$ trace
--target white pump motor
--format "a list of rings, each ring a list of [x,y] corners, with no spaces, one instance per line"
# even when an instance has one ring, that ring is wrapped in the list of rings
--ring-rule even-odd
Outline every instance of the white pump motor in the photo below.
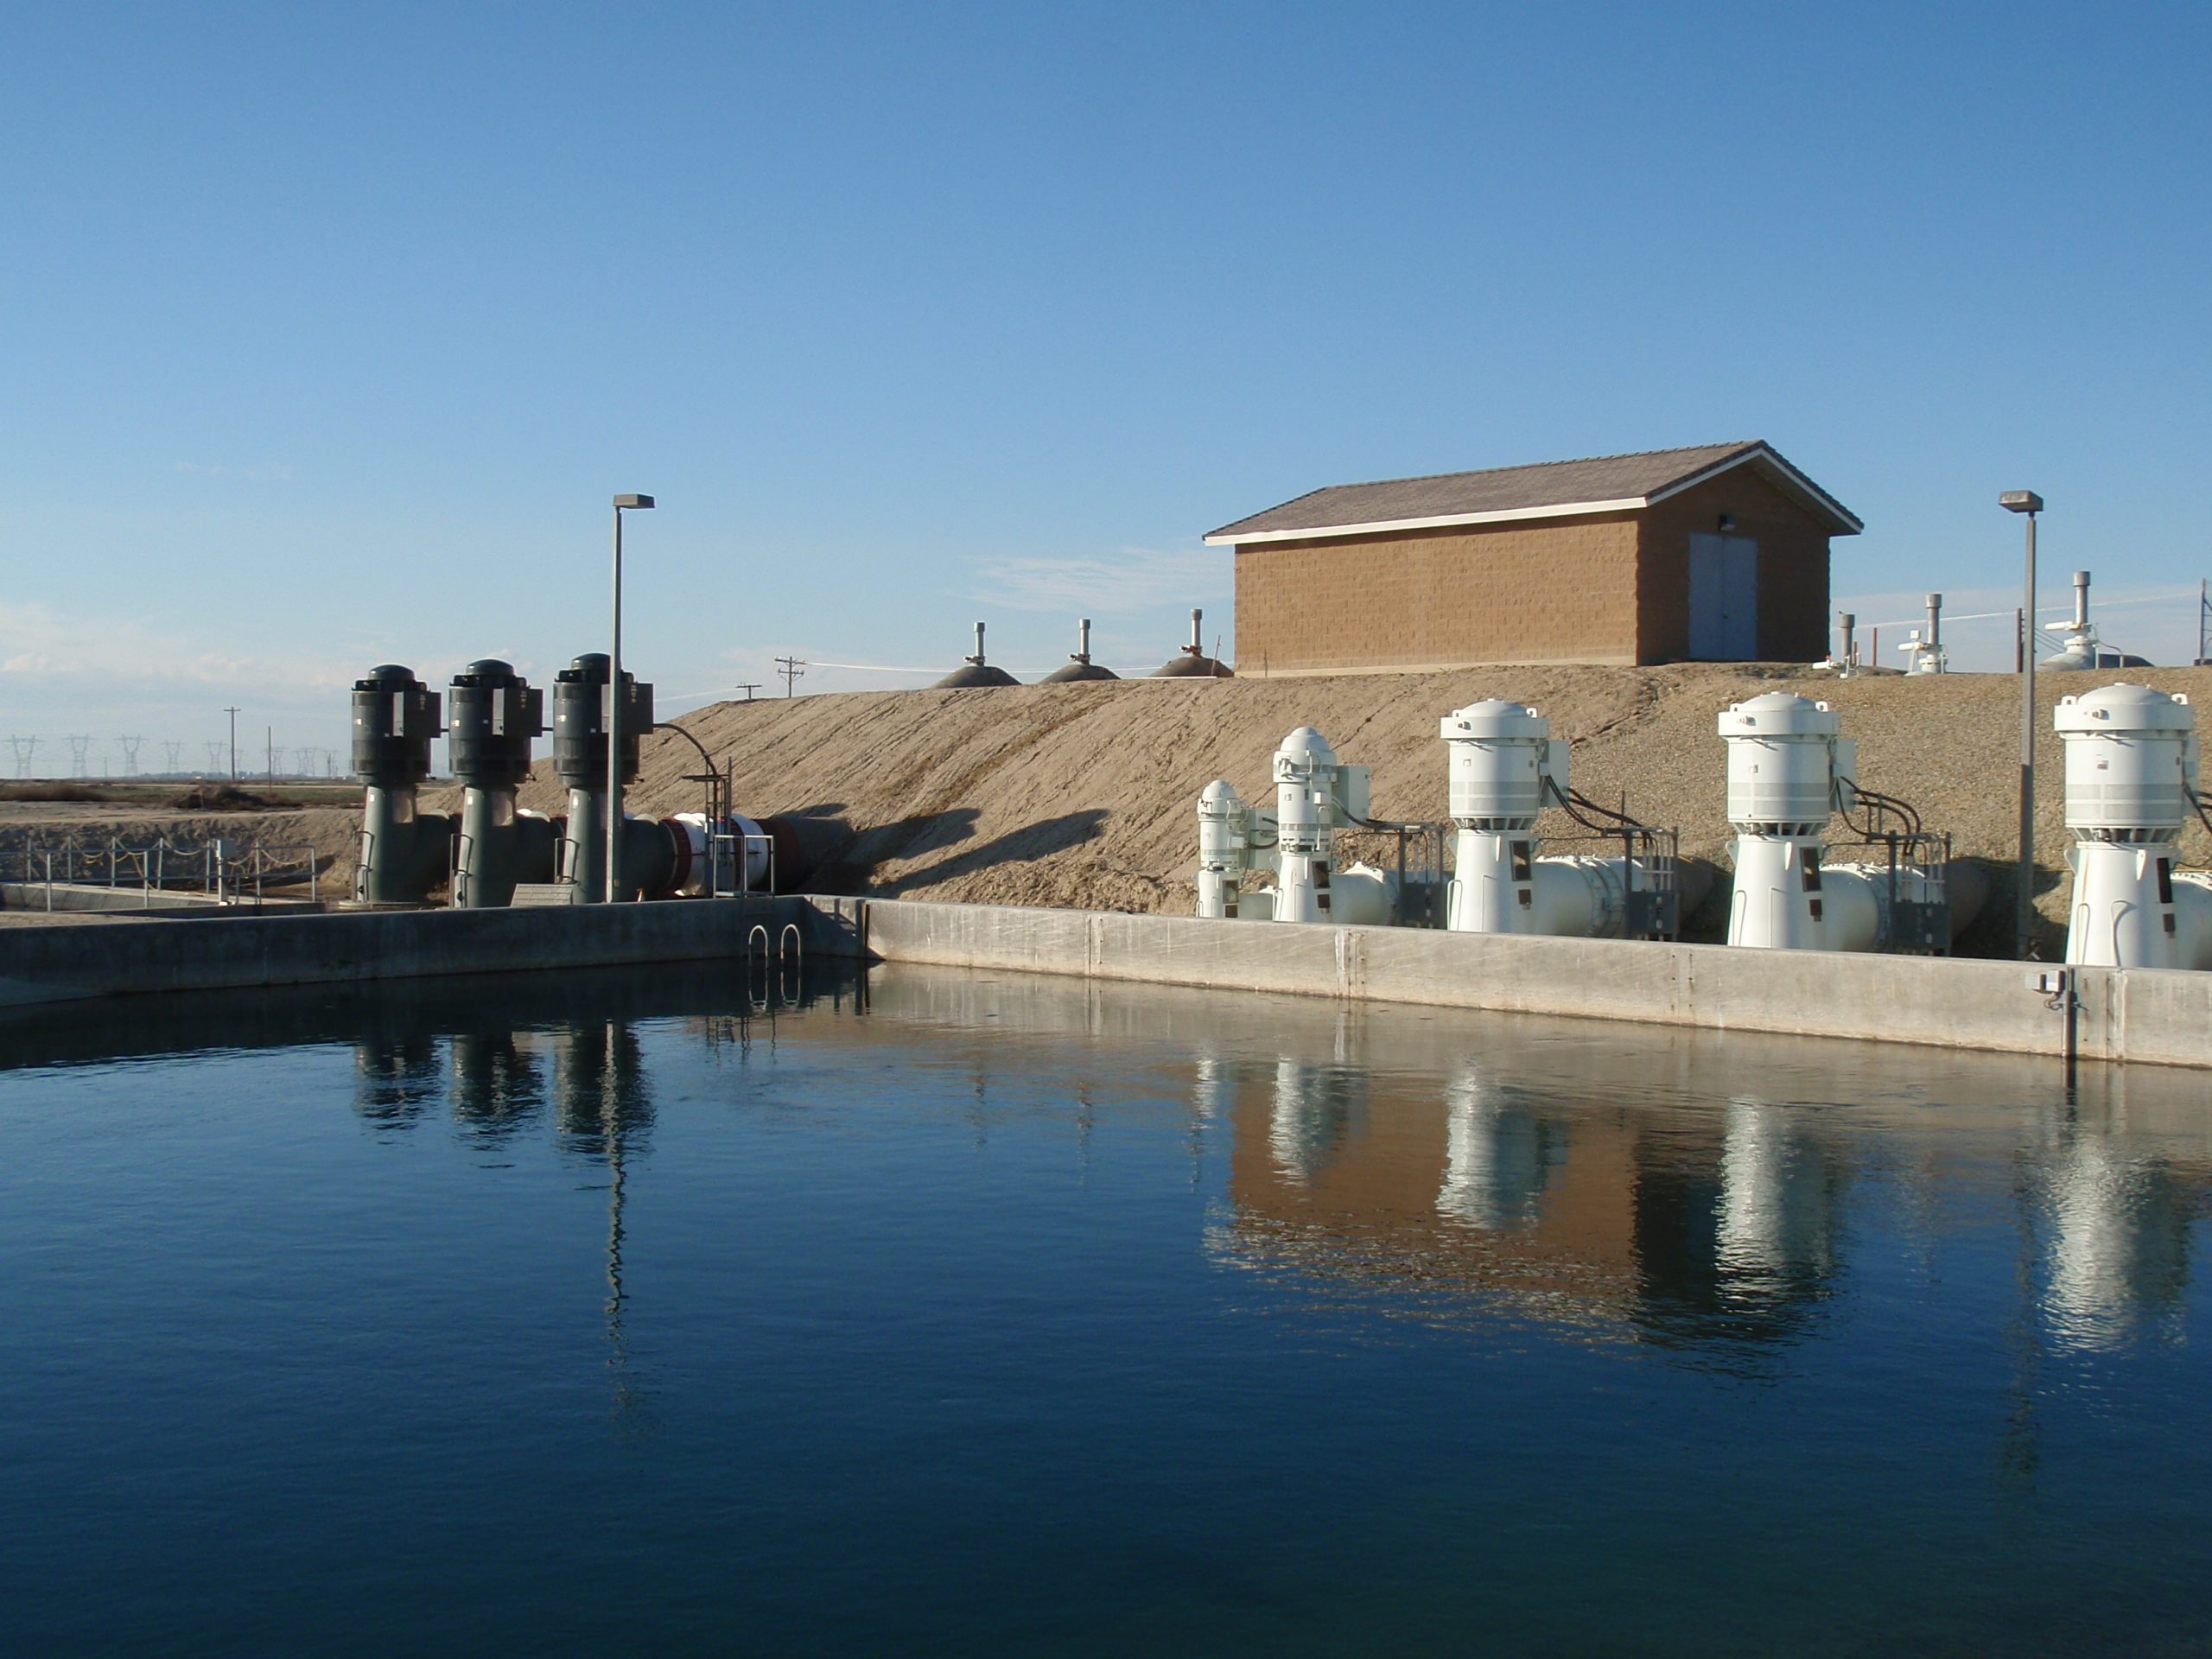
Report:
[[[1365,819],[1369,814],[1370,769],[1339,763],[1326,740],[1312,727],[1300,727],[1287,735],[1273,757],[1273,775],[1277,789],[1278,873],[1273,919],[1281,922],[1317,922],[1387,919],[1389,901],[1377,875],[1363,871],[1350,885],[1358,892],[1357,913],[1346,914],[1332,892],[1331,862],[1334,830]],[[1372,899],[1381,896],[1382,914],[1375,914]]]
[[[1828,703],[1776,691],[1732,706],[1718,718],[1719,734],[1727,741],[1727,816],[1737,835],[1728,944],[1760,948],[1833,949],[1851,947],[1837,938],[1824,902],[1821,863],[1830,816],[1855,801],[1856,747],[1840,734],[1840,719]]]
[[[2053,717],[2065,752],[2065,819],[2075,839],[2067,858],[2075,877],[2065,959],[2080,964],[2154,968],[2212,968],[2212,893],[2202,879],[2174,873],[2175,853],[2197,782],[2198,743],[2189,700],[2139,685],[2121,683],[2061,700]]]
[[[1217,779],[1203,791],[1198,803],[1199,839],[1197,916],[1263,920],[1272,917],[1273,893],[1241,892],[1241,877],[1255,865],[1256,850],[1272,843],[1275,822],[1274,813],[1245,804],[1228,781]]]
[[[1537,858],[1536,823],[1549,790],[1564,796],[1568,779],[1568,744],[1548,737],[1548,721],[1530,706],[1490,698],[1444,716],[1439,730],[1449,750],[1449,812],[1458,827],[1445,925],[1456,931],[1603,938],[1619,937],[1626,928],[1627,887],[1624,859],[1583,856]]]

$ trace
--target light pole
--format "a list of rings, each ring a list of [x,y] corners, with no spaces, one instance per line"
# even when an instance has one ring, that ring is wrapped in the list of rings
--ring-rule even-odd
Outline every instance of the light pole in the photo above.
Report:
[[[2035,613],[2037,565],[2037,515],[2044,508],[2043,499],[2033,491],[2008,491],[1999,496],[1999,505],[2026,517],[2024,607],[2021,625],[2022,705],[2018,886],[2016,927],[2018,953],[2024,960],[2029,955],[2033,913],[2034,764],[2036,730],[2033,618]]]
[[[609,666],[608,709],[607,723],[608,779],[605,899],[610,904],[620,901],[620,859],[623,791],[621,734],[622,697],[621,641],[622,519],[624,510],[651,510],[656,505],[653,496],[626,493],[613,496],[612,620],[612,646]]]

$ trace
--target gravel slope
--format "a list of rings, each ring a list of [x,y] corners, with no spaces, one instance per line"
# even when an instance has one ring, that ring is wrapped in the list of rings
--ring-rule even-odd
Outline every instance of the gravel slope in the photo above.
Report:
[[[839,883],[880,894],[942,900],[1177,911],[1192,904],[1196,795],[1211,778],[1227,777],[1249,800],[1267,798],[1269,754],[1297,724],[1318,726],[1344,760],[1372,766],[1376,812],[1408,820],[1443,817],[1446,760],[1437,723],[1448,710],[1491,695],[1533,702],[1573,744],[1573,783],[1596,799],[1627,801],[1645,821],[1680,826],[1684,852],[1721,860],[1727,842],[1718,716],[1729,702],[1780,689],[1832,702],[1859,742],[1863,782],[1916,804],[1930,827],[1952,832],[1959,855],[2010,862],[2017,827],[2018,681],[2009,675],[1876,676],[1840,681],[1793,667],[1687,664],[1644,669],[1540,666],[1306,679],[1129,682],[961,690],[847,694],[719,704],[679,720],[732,772],[737,807],[755,815],[807,813],[842,823],[855,836]],[[2056,926],[2063,917],[2063,849],[2058,746],[2049,716],[2057,698],[2121,677],[2039,675],[2038,908]],[[670,813],[698,806],[698,753],[679,736],[650,738],[633,809]],[[2164,690],[2212,699],[2212,670],[2134,670],[2133,677]],[[558,811],[561,791],[542,760],[524,804]],[[2193,826],[2182,849],[2191,863],[2212,860],[2212,841]],[[2009,919],[1969,940],[1967,949],[2005,943]],[[1993,897],[1992,918],[2009,918],[2009,887]]]

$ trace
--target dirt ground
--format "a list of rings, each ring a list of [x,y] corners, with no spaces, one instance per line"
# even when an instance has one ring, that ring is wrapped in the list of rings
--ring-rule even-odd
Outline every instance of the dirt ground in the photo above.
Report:
[[[1448,711],[1488,696],[1532,702],[1571,743],[1574,786],[1654,823],[1680,827],[1683,853],[1725,861],[1724,755],[1716,721],[1729,703],[1777,689],[1831,701],[1859,747],[1862,783],[1915,804],[1929,828],[1950,831],[1959,855],[1993,861],[1999,880],[1986,920],[1965,948],[2009,950],[2010,865],[2017,832],[2018,682],[2006,675],[1878,676],[1841,681],[1794,667],[1685,664],[1645,669],[1543,666],[1274,680],[1150,680],[957,690],[839,694],[714,705],[677,721],[731,771],[736,810],[754,816],[804,816],[833,853],[810,886],[925,899],[1184,912],[1194,902],[1195,798],[1209,780],[1226,777],[1249,801],[1269,799],[1268,757],[1287,732],[1315,725],[1344,760],[1371,766],[1377,817],[1437,820],[1446,810],[1446,757],[1437,724]],[[311,842],[325,863],[325,893],[349,891],[358,814],[345,809],[160,818],[137,810],[0,803],[0,871],[31,834],[149,835],[162,826]],[[2056,701],[2121,676],[2039,675],[2038,906],[2053,940],[2063,929],[2063,763],[2050,715]],[[648,738],[630,810],[662,815],[700,807],[699,750],[666,729]],[[2127,677],[2200,702],[2212,696],[2212,670],[2133,670]],[[558,813],[565,801],[549,758],[541,758],[522,804]],[[2212,862],[2212,840],[2192,824],[2181,846],[2187,862]],[[454,810],[457,789],[426,790],[425,809]],[[1542,828],[1556,850],[1573,827],[1553,813]],[[1713,930],[1713,906],[1694,936]]]

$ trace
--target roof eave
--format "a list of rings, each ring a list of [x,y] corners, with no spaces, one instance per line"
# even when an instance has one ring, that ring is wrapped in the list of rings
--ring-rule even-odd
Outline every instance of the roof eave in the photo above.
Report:
[[[1645,496],[1411,518],[1305,526],[1281,530],[1245,531],[1232,524],[1207,534],[1203,542],[1207,546],[1242,546],[1346,537],[1643,510],[1744,465],[1754,463],[1777,485],[1828,524],[1831,536],[1861,534],[1864,523],[1762,441],[1689,474]]]
[[[1649,505],[1650,497],[1637,497],[1488,512],[1259,531],[1240,531],[1233,525],[1208,534],[1203,540],[1207,546],[1236,546],[1380,534],[1639,510]]]

